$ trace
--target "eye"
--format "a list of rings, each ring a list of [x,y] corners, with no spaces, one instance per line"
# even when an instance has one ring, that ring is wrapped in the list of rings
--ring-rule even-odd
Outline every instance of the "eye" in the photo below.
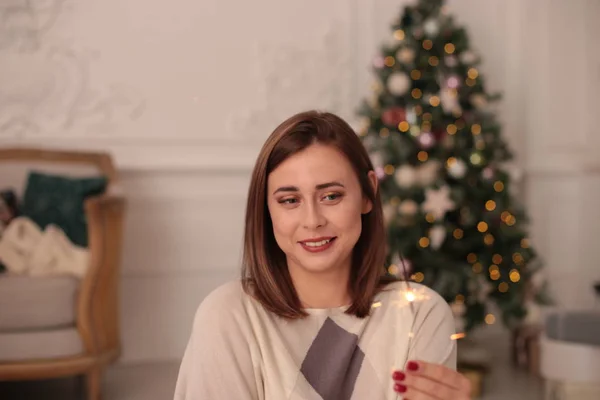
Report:
[[[278,200],[278,203],[281,204],[295,204],[297,201],[297,199],[293,198],[288,198],[284,199]]]
[[[338,193],[331,193],[326,195],[325,194],[324,199],[327,201],[335,201],[341,198],[342,196],[342,194]]]

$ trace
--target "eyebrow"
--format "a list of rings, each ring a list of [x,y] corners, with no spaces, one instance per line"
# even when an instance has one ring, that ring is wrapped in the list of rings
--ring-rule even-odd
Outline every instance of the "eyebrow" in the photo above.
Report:
[[[345,186],[339,182],[335,181],[331,181],[333,182],[328,182],[316,185],[315,188],[318,190],[320,190],[332,187],[340,187],[344,188]],[[273,194],[275,194],[279,192],[298,192],[299,188],[295,186],[282,186],[273,192]]]

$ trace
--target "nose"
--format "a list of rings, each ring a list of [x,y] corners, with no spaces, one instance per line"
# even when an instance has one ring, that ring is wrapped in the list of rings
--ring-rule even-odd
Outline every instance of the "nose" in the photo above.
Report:
[[[306,202],[304,207],[303,224],[306,229],[315,229],[323,226],[326,224],[326,220],[318,204],[315,204],[311,202]]]

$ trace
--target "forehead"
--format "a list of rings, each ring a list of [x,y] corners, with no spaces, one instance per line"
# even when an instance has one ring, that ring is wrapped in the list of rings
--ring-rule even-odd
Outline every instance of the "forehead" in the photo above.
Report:
[[[354,171],[351,164],[343,153],[334,147],[325,145],[315,144],[291,156],[280,164],[276,169],[272,171],[268,178],[268,185],[288,184],[313,186],[317,184],[333,180],[342,180],[347,181],[355,179]]]

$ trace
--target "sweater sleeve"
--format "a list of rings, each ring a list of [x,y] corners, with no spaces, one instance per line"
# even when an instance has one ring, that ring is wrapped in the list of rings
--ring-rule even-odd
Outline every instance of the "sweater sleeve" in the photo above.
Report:
[[[408,359],[419,360],[444,365],[452,369],[456,370],[457,366],[457,353],[456,340],[451,337],[455,332],[455,324],[453,315],[449,306],[443,298],[436,292],[426,287],[427,299],[414,303],[415,309],[414,325],[412,330],[413,334],[412,342],[409,351]]]
[[[259,368],[254,366],[251,354],[251,331],[244,315],[239,296],[217,289],[204,300],[196,312],[191,335],[182,360],[176,385],[174,400],[218,400],[225,399],[248,400],[261,400],[263,396],[260,392],[262,388]]]

